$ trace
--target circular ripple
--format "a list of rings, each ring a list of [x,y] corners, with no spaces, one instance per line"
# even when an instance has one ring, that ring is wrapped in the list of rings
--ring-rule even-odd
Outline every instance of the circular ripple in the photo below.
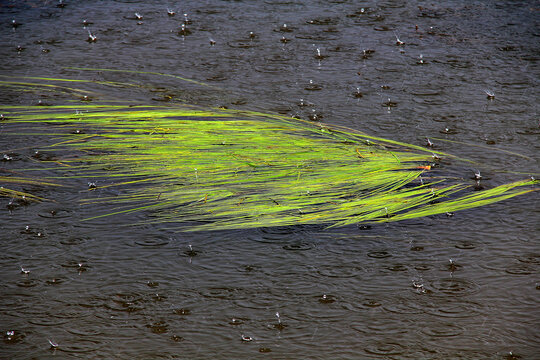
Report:
[[[231,317],[229,321],[228,320],[228,324],[235,326],[241,325],[250,320],[248,319],[250,318],[235,317]]]
[[[261,272],[262,268],[260,266],[251,264],[244,264],[236,268],[239,272],[250,274],[249,273]]]
[[[48,210],[43,210],[39,212],[38,211],[38,216],[42,217],[43,218],[59,218],[57,219],[67,218],[71,216],[71,211],[63,209],[46,209]]]
[[[397,343],[391,342],[383,342],[379,343],[371,344],[364,349],[367,353],[375,355],[387,356],[392,355],[398,355],[402,354],[405,350],[404,346]]]
[[[145,307],[144,300],[141,294],[134,293],[116,293],[105,305],[106,308],[111,310],[123,312],[136,312],[144,309]]]
[[[427,305],[423,299],[417,296],[413,298],[397,297],[389,299],[386,301],[384,301],[383,309],[390,312],[400,314],[418,314],[425,313]]]
[[[70,333],[77,336],[88,337],[95,337],[105,334],[100,330],[96,329],[96,330],[83,329],[77,328],[67,328],[66,330]]]
[[[521,262],[531,264],[540,265],[540,254],[528,254],[517,257],[519,258],[516,259]]]
[[[283,246],[283,249],[291,251],[302,251],[311,250],[314,246],[315,245],[304,242],[295,242],[297,243],[288,244]]]
[[[71,237],[66,239],[60,240],[60,243],[64,245],[77,245],[85,243],[88,239],[81,237]]]
[[[333,303],[337,300],[335,296],[331,295],[324,294],[322,295],[317,297],[318,301],[323,304],[329,304]]]
[[[255,231],[259,233],[255,233],[253,237],[250,236],[250,240],[263,243],[274,243],[286,240],[290,240],[305,237],[305,231],[302,231],[303,227],[295,227],[291,226],[289,227],[283,226],[285,227],[280,227],[260,228]]]
[[[453,278],[445,278],[436,280],[431,283],[431,285],[433,288],[433,294],[436,295],[463,296],[472,294],[478,291],[479,287],[476,283],[470,280],[459,278],[451,277]]]
[[[234,300],[234,303],[238,306],[243,308],[252,309],[265,309],[274,308],[278,303],[280,307],[283,307],[290,303],[292,298],[289,293],[284,292],[280,292],[277,290],[268,289],[267,291],[254,291],[250,296],[246,296],[242,298]]]
[[[515,264],[508,266],[505,270],[508,274],[517,275],[528,275],[532,274],[536,272],[535,268],[529,264],[523,263],[519,263],[521,264]]]
[[[294,69],[292,65],[280,63],[265,63],[267,64],[259,65],[254,67],[255,71],[262,73],[276,74],[287,73],[292,73]]]
[[[522,261],[520,263],[517,258],[513,256],[499,256],[488,259],[481,264],[482,267],[492,270],[502,271],[513,274],[530,274],[534,272],[531,266],[527,263]],[[525,258],[521,258],[522,260]],[[524,265],[524,267],[520,266]]]
[[[58,318],[54,316],[50,315],[51,316],[37,317],[33,316],[32,318],[28,320],[29,323],[34,325],[43,326],[57,326],[68,323],[71,320],[64,318]]]
[[[474,249],[476,248],[476,244],[475,246],[474,243],[466,241],[462,241],[455,245],[456,248],[461,249],[469,250],[470,249]]]
[[[87,265],[85,260],[80,260],[78,261],[74,260],[70,260],[61,264],[62,267],[67,268],[72,268],[76,269],[80,272],[82,272],[86,271],[90,269],[90,265]]]
[[[226,287],[213,287],[200,291],[200,295],[206,298],[217,299],[229,300],[233,300],[241,298],[245,298],[241,294],[240,290],[236,288]]]
[[[336,303],[317,303],[313,302],[313,306],[304,306],[293,313],[289,313],[288,317],[295,320],[300,321],[304,321],[307,319],[311,319],[315,321],[334,322],[346,318],[349,311],[341,307],[336,306]]]
[[[362,303],[363,306],[371,308],[378,307],[382,305],[383,304],[375,300],[368,299],[363,302]]]
[[[463,328],[457,325],[451,323],[429,322],[426,324],[428,325],[423,327],[421,331],[425,334],[429,336],[438,337],[449,337],[461,335],[463,332]]]
[[[243,40],[245,39],[237,39],[239,40],[235,40],[229,41],[228,40],[227,45],[233,48],[240,48],[247,49],[257,47],[261,44],[251,39]]]
[[[26,336],[26,334],[20,331],[16,330],[9,330],[4,333],[4,335],[3,339],[5,343],[12,344],[20,342],[22,342]]]
[[[93,341],[89,340],[82,340],[78,339],[76,343],[73,344],[69,343],[62,343],[58,348],[59,351],[70,353],[86,353],[98,350],[100,348],[99,344]]]
[[[448,318],[463,318],[474,317],[486,312],[486,306],[480,304],[475,302],[467,302],[469,301],[460,302],[450,301],[452,302],[437,303],[433,304],[433,306],[426,309],[428,313],[437,316]]]
[[[383,250],[381,251],[372,251],[367,253],[368,256],[370,257],[379,259],[391,257],[392,255],[388,252]]]
[[[361,267],[352,265],[347,266],[347,265],[338,266],[332,265],[322,266],[318,267],[316,271],[319,275],[327,277],[336,278],[350,278],[358,276],[363,270]]]
[[[27,288],[34,287],[38,285],[39,285],[39,281],[35,279],[23,279],[15,283],[18,287],[22,287]]]
[[[150,324],[147,324],[146,327],[149,328],[152,333],[158,334],[162,334],[168,332],[169,328],[169,325],[164,321],[158,321]]]
[[[0,307],[4,313],[9,310],[15,312],[18,317],[22,309],[25,309],[29,307],[29,303],[27,299],[29,295],[16,294],[12,294],[9,296],[0,296]]]
[[[402,264],[396,264],[387,267],[385,268],[391,271],[397,272],[406,271],[408,270],[408,267],[406,265]]]
[[[300,39],[306,40],[321,41],[334,41],[339,40],[339,36],[331,33],[325,32],[327,33],[319,32],[317,33],[307,33],[299,34],[295,35],[295,38]]]
[[[355,324],[351,325],[351,328],[361,333],[368,335],[395,335],[404,334],[410,332],[410,327],[406,324],[394,319],[377,319],[377,321],[368,323],[363,322],[359,324]]]
[[[163,246],[169,244],[170,240],[171,239],[155,238],[147,238],[149,239],[135,240],[134,243],[136,245],[146,247],[156,247]]]
[[[102,307],[106,301],[102,298],[98,297],[87,297],[76,305],[87,308],[93,308]]]

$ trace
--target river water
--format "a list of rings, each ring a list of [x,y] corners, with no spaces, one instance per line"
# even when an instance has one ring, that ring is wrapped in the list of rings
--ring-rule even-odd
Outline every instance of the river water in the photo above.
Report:
[[[362,359],[537,359],[540,352],[540,263],[538,191],[483,208],[398,223],[328,229],[321,225],[187,233],[162,225],[124,227],[148,214],[121,215],[99,225],[82,223],[76,219],[97,209],[76,205],[77,195],[60,188],[43,193],[55,201],[10,208],[8,198],[0,199],[1,244],[0,359]],[[474,160],[476,165],[457,167],[453,176],[468,182],[478,166],[488,187],[533,175],[538,171],[540,19],[540,1],[286,1],[90,1],[45,1],[1,0],[0,9],[0,75],[104,80],[140,84],[142,88],[99,88],[102,98],[163,105],[163,100],[285,114],[345,126],[374,135],[424,146],[428,137],[437,149]],[[48,93],[16,93],[5,87],[0,90],[1,105],[34,105],[39,101],[60,105],[67,98]],[[176,78],[147,74],[82,70],[73,68],[117,69],[170,74],[210,84],[202,87]],[[0,163],[7,170],[25,165],[26,153],[9,152],[14,160]],[[0,129],[0,152],[20,147],[4,134]],[[189,34],[180,32],[187,13]],[[88,42],[89,31],[98,41]],[[28,144],[36,139],[17,140]]]

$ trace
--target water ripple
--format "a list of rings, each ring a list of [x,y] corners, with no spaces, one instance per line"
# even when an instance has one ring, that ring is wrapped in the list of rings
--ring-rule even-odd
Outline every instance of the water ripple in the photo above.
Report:
[[[433,290],[433,295],[438,296],[455,296],[457,297],[470,295],[476,293],[479,289],[478,284],[471,280],[466,279],[462,278],[450,277],[452,278],[444,278],[435,280],[431,282],[431,286]]]

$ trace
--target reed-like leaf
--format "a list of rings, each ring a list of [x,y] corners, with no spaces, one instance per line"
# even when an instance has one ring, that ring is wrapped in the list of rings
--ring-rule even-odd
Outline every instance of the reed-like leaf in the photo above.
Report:
[[[82,204],[104,203],[112,207],[91,219],[138,211],[153,211],[147,222],[183,223],[182,230],[209,230],[304,224],[324,224],[338,226],[361,222],[381,222],[402,220],[450,212],[485,205],[536,190],[531,179],[503,185],[484,191],[467,191],[468,184],[451,182],[430,174],[434,160],[432,152],[416,146],[379,138],[341,128],[306,122],[279,115],[182,105],[156,106],[138,106],[79,103],[74,105],[52,106],[7,106],[2,109],[13,129],[6,136],[34,136],[39,133],[50,140],[40,151],[54,151],[64,156],[49,163],[46,171],[54,170],[57,179],[76,178],[96,179],[97,191],[114,188],[118,191],[114,195],[94,197],[91,190]],[[36,176],[43,171],[43,166],[17,170]],[[439,152],[438,156],[450,156]]]

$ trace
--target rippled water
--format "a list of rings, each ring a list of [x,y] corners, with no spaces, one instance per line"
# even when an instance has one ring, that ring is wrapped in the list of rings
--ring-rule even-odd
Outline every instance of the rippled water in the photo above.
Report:
[[[77,220],[96,210],[77,205],[77,192],[34,188],[41,195],[54,198],[55,202],[8,208],[9,199],[0,199],[1,242],[0,357],[16,359],[38,358],[201,359],[293,358],[332,359],[391,358],[535,359],[540,351],[538,211],[538,192],[487,207],[400,223],[332,229],[315,226],[213,232],[183,233],[158,225],[123,227],[150,214],[118,216],[106,224],[86,224]],[[455,176],[469,182],[474,168],[481,168],[487,187],[533,174],[538,170],[539,27],[539,1],[447,1],[443,3],[418,1],[151,1],[65,1],[62,9],[56,1],[0,1],[0,75],[67,77],[135,83],[143,88],[99,88],[103,98],[163,105],[164,100],[280,113],[342,125],[383,137],[424,145],[429,137],[437,149],[476,160],[469,168],[455,165]],[[21,95],[2,88],[0,104],[61,103],[67,99],[50,93]],[[208,83],[213,87],[202,87],[174,78],[140,74],[82,71],[65,67],[124,69],[171,74]],[[0,163],[2,170],[29,165],[29,151],[13,151],[14,161]],[[34,138],[15,143],[0,132],[0,152],[22,147]],[[178,33],[187,12],[189,35]],[[87,43],[88,30],[99,40]],[[177,13],[168,17],[167,7]]]

